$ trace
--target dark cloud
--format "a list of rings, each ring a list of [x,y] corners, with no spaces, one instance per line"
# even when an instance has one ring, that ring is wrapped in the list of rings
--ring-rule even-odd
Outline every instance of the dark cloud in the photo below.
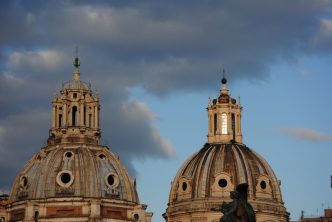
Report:
[[[0,177],[18,171],[17,166],[31,157],[46,138],[50,122],[50,98],[53,90],[59,91],[62,82],[72,78],[71,60],[74,56],[74,47],[79,45],[80,51],[82,78],[91,82],[94,87],[100,89],[102,100],[103,141],[109,145],[112,151],[120,155],[130,171],[135,172],[131,164],[132,160],[153,157],[166,158],[174,155],[174,149],[169,141],[160,134],[154,125],[155,117],[144,103],[132,97],[129,90],[133,87],[140,86],[148,92],[158,96],[163,96],[176,92],[210,89],[220,77],[220,68],[225,67],[231,80],[248,79],[255,81],[268,78],[270,65],[279,60],[287,61],[295,59],[304,53],[319,53],[331,45],[332,22],[327,18],[331,9],[331,3],[325,0],[303,1],[240,1],[121,1],[32,1],[13,0],[0,2],[0,100],[1,104],[0,119]],[[8,187],[10,179],[0,181],[0,187]],[[29,129],[32,123],[34,131]]]
[[[1,174],[0,190],[9,190],[10,186],[19,170],[21,170],[26,162],[31,158],[33,154],[37,152],[41,147],[45,145],[50,125],[51,116],[49,115],[49,111],[41,108],[28,107],[17,114],[9,115],[5,118],[0,119],[0,176]]]

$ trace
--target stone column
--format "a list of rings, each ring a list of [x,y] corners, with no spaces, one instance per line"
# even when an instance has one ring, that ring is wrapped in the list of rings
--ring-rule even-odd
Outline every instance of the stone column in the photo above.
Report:
[[[98,105],[95,105],[94,108],[94,128],[98,128]]]
[[[52,109],[52,128],[55,128],[56,126],[56,122],[57,118],[56,117],[57,115],[55,106],[53,104]]]
[[[82,102],[81,101],[79,113],[80,115],[78,116],[80,116],[78,125],[80,126],[84,126],[84,103]]]
[[[67,125],[67,107],[66,102],[64,102],[63,107],[63,126],[66,127]]]

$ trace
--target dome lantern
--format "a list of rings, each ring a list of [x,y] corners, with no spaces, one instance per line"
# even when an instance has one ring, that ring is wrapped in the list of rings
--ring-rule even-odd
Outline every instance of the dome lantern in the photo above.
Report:
[[[61,91],[60,92],[60,96],[54,96],[52,103],[52,127],[50,130],[50,136],[48,140],[48,144],[69,143],[75,142],[78,143],[91,143],[98,144],[101,132],[99,127],[100,119],[99,115],[100,111],[99,96],[92,93],[91,85],[80,80],[80,74],[79,70],[80,62],[78,57],[76,56],[74,63],[74,79],[64,83]]]
[[[242,113],[242,107],[239,102],[236,101],[236,99],[232,98],[226,85],[227,80],[224,76],[221,81],[222,83],[222,87],[219,91],[219,96],[210,103],[207,108],[208,112],[208,143],[222,143],[233,142],[242,143],[241,117]]]

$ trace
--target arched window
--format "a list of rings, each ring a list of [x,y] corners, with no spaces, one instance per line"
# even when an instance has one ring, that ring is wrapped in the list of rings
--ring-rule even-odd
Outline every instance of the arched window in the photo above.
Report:
[[[233,136],[233,140],[235,140],[235,131],[236,133],[235,128],[236,127],[235,120],[235,115],[233,112],[231,116],[232,130]]]
[[[89,127],[92,128],[92,114],[89,114]]]
[[[59,114],[58,119],[58,127],[61,128],[62,126],[62,114]]]
[[[38,222],[39,214],[38,210],[37,209],[34,213],[34,222]]]
[[[223,134],[227,134],[228,133],[227,130],[227,114],[226,113],[222,113],[222,117],[221,115],[222,119],[222,126],[221,133]]]
[[[1,217],[0,220],[0,222],[5,222],[5,218],[3,217]]]
[[[84,111],[83,115],[84,121],[83,119],[84,123],[84,126],[86,126],[86,107],[84,105]]]
[[[218,125],[218,121],[217,117],[218,119],[217,114],[214,114],[214,132],[215,136],[217,134],[217,130],[218,128],[217,129]]]
[[[77,107],[75,106],[73,106],[72,111],[72,124],[73,126],[77,126]]]

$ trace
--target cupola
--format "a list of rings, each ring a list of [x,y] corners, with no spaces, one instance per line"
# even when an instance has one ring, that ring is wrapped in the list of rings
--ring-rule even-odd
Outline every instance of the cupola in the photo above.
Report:
[[[99,114],[100,110],[99,97],[98,95],[94,96],[91,87],[90,83],[83,82],[80,78],[80,72],[79,70],[80,62],[77,56],[74,61],[74,66],[73,79],[63,84],[59,95],[53,95],[52,106],[52,127],[50,130],[50,136],[48,140],[48,144],[71,143],[89,143],[98,144],[101,132],[99,124],[100,124]]]
[[[207,106],[208,114],[208,130],[209,128],[208,137],[208,143],[227,143],[231,142],[242,143],[241,121],[241,117],[242,107],[239,100],[232,98],[226,85],[227,81],[225,77],[223,77],[221,82],[222,86],[219,92],[219,96],[211,101],[209,98],[208,108]]]

